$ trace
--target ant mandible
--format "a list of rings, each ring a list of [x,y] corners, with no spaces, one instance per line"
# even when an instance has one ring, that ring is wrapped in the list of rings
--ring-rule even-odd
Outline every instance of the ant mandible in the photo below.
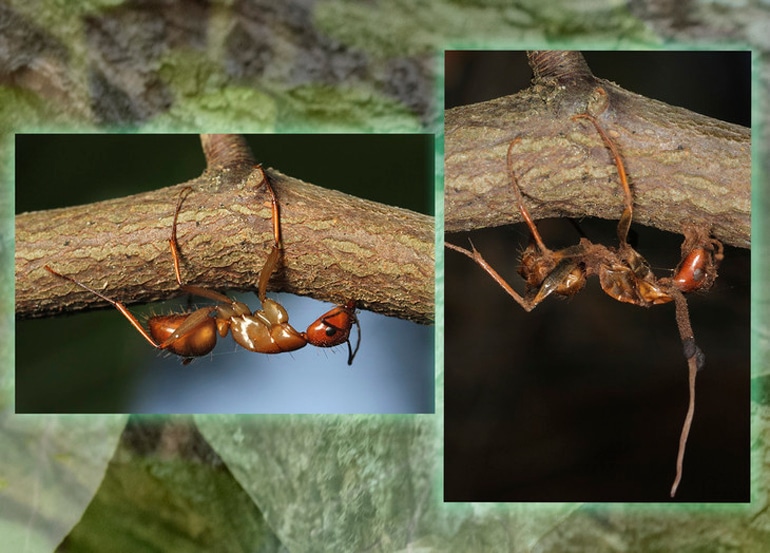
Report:
[[[676,319],[689,369],[689,404],[680,438],[675,477],[670,493],[671,497],[675,496],[682,474],[684,453],[694,412],[695,375],[705,362],[705,356],[695,342],[684,293],[708,289],[716,279],[718,265],[723,260],[723,247],[720,241],[710,237],[708,231],[692,226],[684,226],[685,239],[681,247],[682,259],[671,277],[656,278],[645,259],[628,243],[627,238],[633,217],[633,197],[626,174],[624,164],[617,147],[596,119],[609,106],[606,101],[596,116],[586,112],[573,116],[573,120],[585,119],[593,125],[613,157],[624,196],[624,209],[617,227],[618,247],[609,247],[593,243],[583,237],[577,245],[557,251],[550,250],[543,241],[523,201],[523,195],[514,172],[512,152],[520,137],[511,140],[507,152],[507,167],[519,211],[530,231],[531,241],[522,254],[518,271],[526,283],[526,290],[523,296],[510,286],[482,256],[471,242],[471,250],[446,242],[446,247],[469,257],[493,278],[525,311],[529,312],[552,293],[569,297],[582,289],[588,276],[598,274],[602,291],[619,301],[645,307],[674,301],[676,308]],[[607,93],[601,88],[596,92],[607,101]]]
[[[237,344],[250,351],[270,354],[294,351],[310,344],[319,347],[331,347],[347,343],[349,352],[348,365],[351,365],[360,345],[360,326],[355,313],[356,303],[353,299],[335,307],[317,319],[302,333],[291,327],[286,309],[276,301],[266,297],[267,284],[280,259],[283,250],[280,229],[279,203],[267,173],[257,164],[248,180],[256,180],[257,187],[263,182],[271,200],[274,244],[260,272],[258,290],[261,309],[252,312],[247,305],[213,290],[183,283],[181,276],[180,260],[177,236],[177,223],[182,204],[192,189],[188,187],[181,190],[176,206],[169,243],[173,261],[175,276],[180,289],[190,294],[214,300],[216,304],[199,308],[193,312],[151,316],[148,320],[149,332],[123,304],[68,276],[64,275],[45,265],[45,269],[56,276],[69,281],[107,301],[120,311],[143,337],[155,348],[169,351],[182,357],[183,364],[188,364],[193,358],[209,354],[216,344],[217,336],[225,337],[229,331]],[[350,334],[353,323],[358,327],[358,338],[355,350],[351,347]]]

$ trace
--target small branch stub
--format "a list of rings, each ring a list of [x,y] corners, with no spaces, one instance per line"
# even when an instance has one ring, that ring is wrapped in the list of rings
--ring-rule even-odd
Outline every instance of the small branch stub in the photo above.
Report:
[[[255,164],[255,160],[251,151],[243,136],[239,135],[213,134],[201,134],[201,142],[207,162],[207,168],[211,170],[218,168],[240,168],[249,167]]]
[[[561,83],[580,80],[593,80],[593,76],[582,54],[576,51],[531,51],[527,53],[529,62],[534,74],[535,82],[542,82],[552,79]]]

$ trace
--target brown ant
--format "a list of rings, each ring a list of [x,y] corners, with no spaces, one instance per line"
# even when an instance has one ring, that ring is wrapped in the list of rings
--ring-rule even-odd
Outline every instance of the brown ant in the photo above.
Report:
[[[360,345],[360,326],[355,314],[356,302],[352,300],[335,307],[317,319],[302,333],[290,326],[288,314],[282,305],[266,296],[267,283],[278,264],[283,251],[280,230],[279,205],[268,176],[258,164],[249,179],[257,179],[258,184],[263,182],[271,198],[274,244],[260,272],[258,290],[261,309],[252,312],[247,305],[213,290],[182,283],[177,235],[177,220],[184,200],[192,189],[188,187],[181,190],[176,206],[169,242],[176,279],[180,289],[190,294],[214,300],[217,304],[202,307],[192,312],[153,316],[148,319],[149,332],[121,302],[108,297],[84,284],[45,265],[45,269],[56,276],[70,281],[110,303],[122,313],[140,334],[155,348],[172,352],[183,358],[183,363],[188,364],[193,358],[209,354],[216,344],[217,336],[225,337],[229,331],[237,344],[250,351],[270,354],[294,351],[310,344],[319,347],[331,347],[347,343],[349,351],[348,366],[352,363]],[[358,340],[354,351],[351,346],[350,335],[353,323],[358,327]]]
[[[583,237],[578,244],[558,251],[552,251],[545,245],[523,201],[523,196],[513,169],[512,150],[521,138],[511,140],[507,152],[507,167],[519,210],[530,231],[532,240],[521,256],[521,264],[518,271],[526,283],[526,290],[523,296],[510,286],[486,261],[472,243],[469,250],[447,242],[445,246],[470,258],[489,274],[525,311],[529,312],[551,294],[570,296],[581,290],[589,276],[598,274],[602,290],[616,300],[644,307],[671,302],[675,302],[677,323],[689,369],[689,405],[680,437],[675,476],[670,493],[673,498],[681,481],[684,453],[694,413],[696,372],[705,364],[705,356],[695,342],[684,293],[708,289],[716,278],[717,268],[723,257],[723,247],[720,241],[710,237],[708,231],[688,226],[684,228],[685,240],[681,247],[682,259],[671,277],[656,278],[647,262],[627,241],[628,234],[633,216],[633,197],[627,178],[623,161],[616,146],[592,114],[582,113],[574,116],[573,120],[586,119],[593,125],[612,155],[624,195],[624,210],[617,227],[618,247],[610,247],[593,243]],[[606,92],[599,88],[598,93],[606,98]],[[605,103],[598,115],[607,108]]]

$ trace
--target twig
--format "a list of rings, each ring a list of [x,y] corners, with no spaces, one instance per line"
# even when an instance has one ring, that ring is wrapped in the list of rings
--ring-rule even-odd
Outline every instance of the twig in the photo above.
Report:
[[[600,139],[570,118],[596,100],[594,92],[599,85],[607,92],[609,105],[601,120],[616,141],[626,162],[635,197],[634,222],[679,233],[683,222],[711,228],[714,235],[725,243],[750,248],[750,129],[723,122],[633,94],[610,82],[593,77],[578,52],[536,52],[529,55],[536,77],[531,87],[517,94],[486,102],[450,109],[445,112],[445,230],[451,232],[511,224],[521,220],[510,188],[506,162],[506,147],[516,137],[520,137],[513,165],[535,218],[592,216],[617,220],[623,208],[613,178],[614,168]]]
[[[40,317],[104,305],[100,299],[58,279],[43,269],[44,264],[127,303],[156,301],[181,295],[174,276],[168,241],[174,209],[180,186],[193,188],[178,219],[183,278],[187,283],[222,290],[254,290],[260,269],[272,245],[269,202],[263,188],[248,178],[252,165],[251,154],[239,137],[212,136],[203,138],[209,168],[199,177],[172,187],[90,205],[21,214],[16,217],[16,313],[19,318]],[[305,183],[269,169],[280,202],[285,262],[270,281],[273,288],[339,303],[354,297],[366,309],[423,323],[433,322],[434,255],[433,217],[365,200]]]

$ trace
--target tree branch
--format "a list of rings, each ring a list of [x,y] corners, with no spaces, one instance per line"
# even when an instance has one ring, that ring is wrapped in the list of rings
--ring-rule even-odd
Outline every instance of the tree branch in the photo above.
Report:
[[[506,166],[506,150],[512,138],[522,137],[514,152],[514,169],[534,218],[591,216],[618,220],[623,206],[615,168],[601,139],[591,126],[570,118],[597,104],[596,87],[605,89],[609,103],[599,120],[617,143],[626,164],[635,199],[634,222],[673,232],[680,232],[684,222],[707,227],[723,242],[742,247],[750,247],[751,161],[751,129],[720,121],[633,94],[610,82],[593,77],[579,52],[532,52],[529,59],[536,75],[531,87],[517,94],[486,102],[450,109],[445,112],[445,231],[452,232],[504,225],[520,221]]]
[[[105,305],[99,298],[43,270],[45,264],[126,303],[159,301],[181,295],[175,279],[168,241],[176,203],[182,187],[193,187],[180,210],[178,232],[184,282],[220,290],[255,290],[259,272],[273,243],[269,200],[258,172],[252,171],[253,158],[247,146],[236,136],[218,135],[201,137],[209,166],[200,177],[169,188],[83,206],[20,214],[16,218],[16,313],[19,318],[41,317]],[[270,290],[281,290],[339,303],[354,297],[363,308],[425,324],[434,320],[434,218],[395,207],[383,205],[305,183],[272,169],[268,171],[280,203],[284,253],[283,265],[272,276]]]

